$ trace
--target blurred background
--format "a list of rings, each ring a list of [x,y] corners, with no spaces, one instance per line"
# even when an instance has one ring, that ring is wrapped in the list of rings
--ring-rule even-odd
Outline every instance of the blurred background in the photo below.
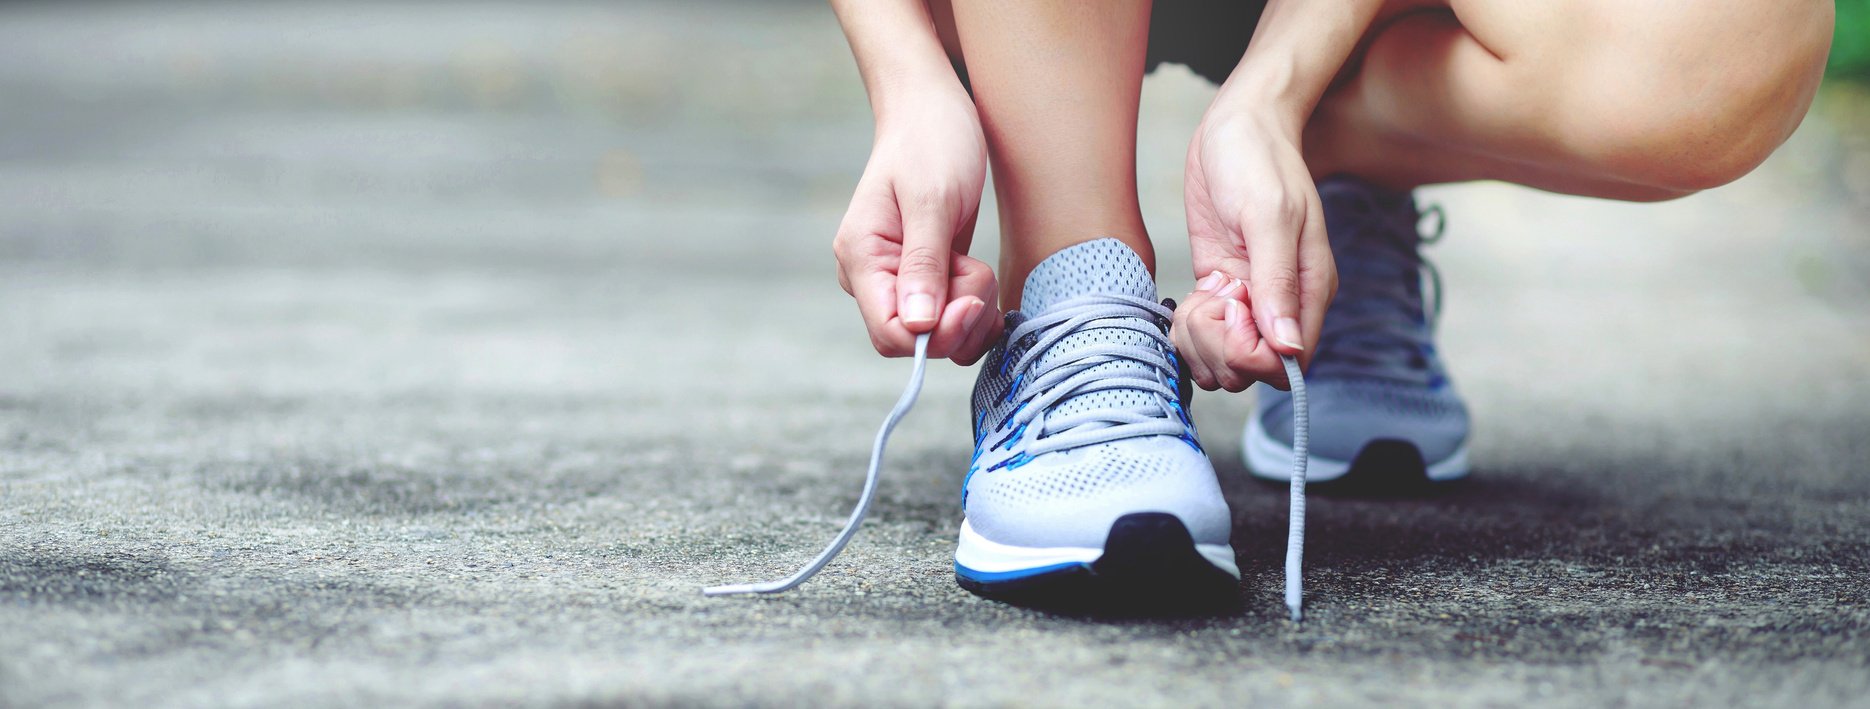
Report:
[[[832,14],[818,2],[368,2],[278,0],[263,2],[0,2],[0,704],[563,701],[678,703],[1101,700],[1139,690],[1167,700],[1616,700],[1644,690],[1673,703],[1860,699],[1870,644],[1870,481],[1870,121],[1870,0],[1840,0],[1831,76],[1800,132],[1757,172],[1729,186],[1663,205],[1613,204],[1484,183],[1424,190],[1448,212],[1448,237],[1429,252],[1447,277],[1443,348],[1476,413],[1477,482],[1450,497],[1408,502],[1331,501],[1314,507],[1317,621],[1295,629],[1278,620],[1275,574],[1250,575],[1243,617],[1182,625],[1090,624],[985,605],[954,589],[948,574],[972,372],[942,365],[897,440],[879,510],[841,562],[799,596],[767,603],[702,602],[696,586],[775,574],[810,556],[856,498],[869,433],[900,387],[905,363],[875,358],[831,267],[830,238],[867,156],[871,125],[861,85]],[[1188,290],[1180,158],[1213,88],[1171,65],[1145,83],[1139,180],[1168,295]],[[1244,563],[1274,569],[1284,498],[1244,481],[1236,457],[1247,398],[1202,395],[1199,418],[1238,516]],[[996,217],[987,201],[975,254],[993,262]],[[1332,676],[1332,657],[1364,662],[1355,677]]]

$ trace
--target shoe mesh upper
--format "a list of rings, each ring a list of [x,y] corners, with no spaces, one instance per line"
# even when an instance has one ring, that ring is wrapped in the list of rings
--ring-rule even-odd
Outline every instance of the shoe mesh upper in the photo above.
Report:
[[[1341,286],[1326,315],[1324,333],[1307,374],[1310,391],[1312,455],[1335,460],[1349,460],[1374,439],[1411,441],[1430,462],[1453,453],[1466,441],[1469,425],[1467,409],[1449,382],[1433,343],[1433,320],[1425,310],[1417,207],[1408,192],[1388,192],[1355,180],[1336,178],[1319,184]],[[1292,439],[1290,395],[1259,385],[1256,417],[1270,437],[1289,446]]]
[[[1041,454],[1021,465],[990,469],[989,459],[1003,450],[979,457],[965,485],[964,508],[977,533],[1001,543],[1023,546],[1101,546],[1113,520],[1124,514],[1149,511],[1175,513],[1201,543],[1226,543],[1232,522],[1207,457],[1192,444],[1192,429],[1187,440],[1174,435],[1149,435]],[[1104,239],[1075,245],[1048,258],[1027,278],[1021,310],[1008,315],[1008,331],[1066,301],[1093,294],[1109,294],[1154,301],[1154,282],[1142,260],[1118,240]],[[983,360],[974,395],[975,438],[991,448],[1006,435],[1000,426],[1018,407],[1021,396],[1008,396],[1020,374],[1011,370],[1043,334],[1035,334],[1020,342],[1004,342]],[[1052,363],[1066,364],[1089,347],[1112,344],[1159,348],[1159,341],[1142,332],[1115,327],[1097,327],[1095,322],[1062,338],[1037,357],[1034,370]],[[1071,395],[1058,401],[1046,415],[1056,417],[1108,409],[1161,406],[1159,395],[1140,389],[1122,388]],[[1131,369],[1156,377],[1155,369],[1136,360],[1114,359],[1094,366],[1087,371],[1113,373]],[[1150,323],[1159,331],[1167,322]]]

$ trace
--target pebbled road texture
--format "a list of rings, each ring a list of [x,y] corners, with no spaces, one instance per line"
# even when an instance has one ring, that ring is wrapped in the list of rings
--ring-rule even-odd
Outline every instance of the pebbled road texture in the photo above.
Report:
[[[1198,416],[1235,511],[1245,607],[1237,616],[1167,620],[1054,616],[980,601],[955,587],[951,571],[970,372],[942,365],[896,438],[875,514],[840,561],[802,590],[779,598],[702,599],[699,586],[779,576],[815,553],[856,500],[871,432],[896,395],[908,363],[875,358],[833,277],[827,244],[869,147],[866,106],[834,21],[817,5],[287,3],[8,3],[0,6],[0,704],[11,706],[994,704],[1863,705],[1870,686],[1870,138],[1870,98],[1833,87],[1793,141],[1752,177],[1667,205],[1619,205],[1484,184],[1426,191],[1448,214],[1447,238],[1430,252],[1447,277],[1443,346],[1477,416],[1474,481],[1428,497],[1313,501],[1308,622],[1288,624],[1278,601],[1284,491],[1248,481],[1236,457],[1247,397],[1203,394]],[[1170,296],[1189,288],[1180,204],[1180,157],[1210,89],[1173,66],[1147,84],[1141,181]],[[987,210],[980,249],[991,253],[996,217]]]

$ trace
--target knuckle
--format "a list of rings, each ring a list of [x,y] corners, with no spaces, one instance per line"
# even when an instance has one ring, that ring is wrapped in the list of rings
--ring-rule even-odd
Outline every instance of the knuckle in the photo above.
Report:
[[[831,247],[833,255],[840,264],[845,264],[850,258],[852,237],[848,230],[841,229],[833,236]]]
[[[1224,365],[1234,372],[1250,373],[1255,372],[1258,367],[1251,354],[1230,352],[1224,356]]]
[[[1268,292],[1282,294],[1297,294],[1300,289],[1299,279],[1292,273],[1281,271],[1266,275],[1257,281],[1263,292]]]
[[[1242,223],[1275,227],[1299,223],[1307,212],[1306,201],[1297,194],[1283,190],[1265,190],[1248,199],[1244,206],[1246,213],[1242,215]]]
[[[914,274],[919,275],[938,274],[942,272],[946,265],[946,261],[936,248],[924,245],[907,248],[903,253],[899,266],[899,274]]]
[[[870,340],[875,350],[880,354],[887,356],[895,356],[897,353],[895,344],[890,339],[874,330],[870,330]]]
[[[958,188],[945,182],[934,182],[906,187],[901,193],[901,199],[904,207],[917,211],[941,209],[957,202]]]
[[[1339,278],[1334,269],[1311,269],[1304,274],[1311,282],[1311,289],[1324,293],[1328,296],[1334,296],[1338,289],[1339,283]]]

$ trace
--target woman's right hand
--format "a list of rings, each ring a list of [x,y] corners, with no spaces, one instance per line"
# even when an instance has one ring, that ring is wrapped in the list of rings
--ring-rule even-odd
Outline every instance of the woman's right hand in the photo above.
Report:
[[[919,93],[911,102],[895,105],[887,115],[879,115],[872,153],[834,240],[840,283],[855,299],[873,344],[879,353],[893,358],[913,354],[915,334],[931,333],[928,355],[971,365],[993,345],[1001,329],[995,277],[986,263],[967,256],[985,182],[986,150],[984,137],[973,102],[956,85],[953,91],[935,90]]]

